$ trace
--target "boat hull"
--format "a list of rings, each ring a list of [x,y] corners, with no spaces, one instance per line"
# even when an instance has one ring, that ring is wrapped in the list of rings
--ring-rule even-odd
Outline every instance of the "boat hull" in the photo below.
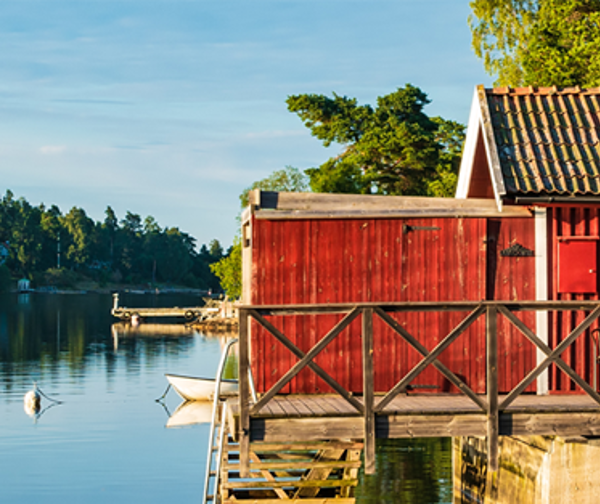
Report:
[[[182,427],[197,424],[210,424],[212,420],[213,404],[211,401],[183,401],[169,418],[166,425],[167,428]]]
[[[191,401],[212,400],[214,395],[215,385],[216,380],[214,379],[186,376],[180,375],[166,374],[165,376],[171,385],[182,398]],[[220,391],[222,396],[235,396],[238,392],[238,384],[237,380],[222,380]]]

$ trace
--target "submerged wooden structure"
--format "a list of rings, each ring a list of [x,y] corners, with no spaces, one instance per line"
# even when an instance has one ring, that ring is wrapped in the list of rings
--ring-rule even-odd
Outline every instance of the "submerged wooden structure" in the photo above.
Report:
[[[225,445],[222,455],[221,474],[219,486],[220,504],[236,503],[240,500],[255,500],[263,503],[284,501],[299,502],[306,504],[355,504],[354,490],[358,483],[358,471],[361,465],[362,443],[347,441],[298,441],[283,443],[256,442],[251,444],[249,454],[251,465],[250,478],[241,478],[239,445],[230,439]]]

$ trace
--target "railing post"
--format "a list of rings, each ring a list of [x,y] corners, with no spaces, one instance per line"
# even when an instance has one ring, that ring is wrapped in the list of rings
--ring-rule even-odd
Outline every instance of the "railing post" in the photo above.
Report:
[[[486,329],[487,367],[486,373],[487,379],[488,419],[487,433],[488,457],[488,468],[494,472],[498,470],[498,448],[499,426],[498,395],[498,371],[497,366],[498,356],[497,333],[497,306],[488,304],[486,318]]]
[[[239,308],[239,370],[238,374],[239,386],[239,411],[240,413],[238,437],[239,441],[239,456],[240,476],[246,478],[250,476],[249,464],[250,460],[250,418],[249,411],[250,391],[248,375],[249,367],[249,318],[248,311],[243,308]]]
[[[364,409],[364,432],[365,474],[374,474],[376,470],[375,456],[376,448],[375,416],[374,411],[374,391],[373,368],[373,308],[368,307],[363,309],[362,316],[362,345],[363,367],[363,387]]]

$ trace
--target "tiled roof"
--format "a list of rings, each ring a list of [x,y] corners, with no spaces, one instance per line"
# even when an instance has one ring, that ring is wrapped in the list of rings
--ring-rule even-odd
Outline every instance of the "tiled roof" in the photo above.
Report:
[[[569,88],[530,88],[504,88],[488,89],[485,93],[502,174],[507,195],[600,195],[600,88],[591,89]]]

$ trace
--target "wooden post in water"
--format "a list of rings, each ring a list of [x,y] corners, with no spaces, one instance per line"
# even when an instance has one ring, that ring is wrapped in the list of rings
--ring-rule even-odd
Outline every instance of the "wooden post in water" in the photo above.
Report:
[[[240,473],[241,477],[246,478],[250,477],[250,471],[249,467],[250,459],[250,415],[249,408],[250,390],[248,377],[249,365],[249,319],[248,310],[240,307],[239,314],[239,403],[240,418],[238,438],[239,440],[239,457]]]
[[[488,457],[488,468],[494,472],[498,470],[498,447],[499,425],[498,396],[498,379],[497,358],[498,354],[497,337],[497,306],[488,306],[486,317],[486,334],[487,360],[486,364],[487,370],[487,389],[488,411],[487,431]]]
[[[364,446],[365,474],[374,474],[376,470],[375,459],[376,441],[374,405],[373,358],[373,307],[368,307],[363,309],[362,316],[362,342],[363,364],[363,387],[364,409]]]

